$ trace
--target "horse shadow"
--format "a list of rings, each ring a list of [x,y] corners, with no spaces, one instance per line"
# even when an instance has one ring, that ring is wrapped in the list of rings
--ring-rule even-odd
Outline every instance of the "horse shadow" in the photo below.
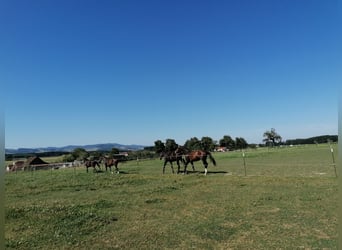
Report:
[[[206,172],[202,171],[192,170],[187,170],[187,174],[203,174]],[[226,174],[229,172],[225,171],[207,171],[207,174]],[[180,174],[184,174],[184,171],[179,171]]]
[[[118,174],[119,175],[123,174],[126,175],[124,174],[129,174],[129,172],[124,171],[120,170]],[[112,172],[115,174],[116,174],[118,173]]]
[[[104,173],[116,175],[123,175],[121,174],[125,175],[130,173],[125,171],[120,170],[118,174],[116,171],[104,171]]]
[[[208,171],[207,174],[226,174],[229,172],[225,171]],[[204,172],[205,171],[201,172],[204,173]]]
[[[99,174],[107,174],[105,173],[110,174],[117,174],[115,171],[107,171],[100,169],[102,170],[95,170],[94,173]],[[124,174],[129,174],[128,172],[120,170],[118,174],[120,174],[120,175],[122,174],[126,175]]]

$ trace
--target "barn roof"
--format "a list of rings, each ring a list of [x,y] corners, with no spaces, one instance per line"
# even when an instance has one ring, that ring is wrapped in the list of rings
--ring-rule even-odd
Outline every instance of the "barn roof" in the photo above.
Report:
[[[37,165],[46,164],[50,164],[44,161],[40,158],[37,156],[31,156],[33,157],[29,157],[26,161],[26,165]]]

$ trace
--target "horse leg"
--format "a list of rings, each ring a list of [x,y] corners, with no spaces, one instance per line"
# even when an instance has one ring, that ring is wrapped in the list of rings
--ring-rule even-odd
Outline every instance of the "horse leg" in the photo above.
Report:
[[[184,170],[183,174],[187,174],[187,166],[189,162],[186,162],[184,166]]]
[[[165,167],[167,163],[167,161],[164,161],[163,170],[163,174],[165,174]]]
[[[189,158],[187,157],[186,156],[184,160],[183,158],[184,167],[184,171],[183,174],[187,174],[187,167],[190,162],[191,162]]]
[[[94,169],[96,172],[100,172],[102,170],[99,163],[97,162],[95,162],[94,167]],[[98,171],[97,169],[98,167]]]
[[[208,164],[206,160],[207,159],[203,159],[202,161],[203,163],[205,168],[204,175],[207,175],[207,168]]]
[[[174,174],[174,170],[173,166],[172,161],[170,162],[171,164],[172,173]]]
[[[195,172],[195,170],[194,166],[193,161],[189,162],[191,163],[193,171]]]
[[[177,175],[180,171],[180,167],[179,160],[177,160],[178,170],[177,171]]]
[[[115,167],[116,173],[119,174],[118,164],[117,161],[114,165]]]

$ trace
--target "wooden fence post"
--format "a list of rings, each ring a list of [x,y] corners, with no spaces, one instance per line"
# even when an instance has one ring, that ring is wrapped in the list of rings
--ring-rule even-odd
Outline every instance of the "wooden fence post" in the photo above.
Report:
[[[332,163],[333,161],[332,165],[334,166],[335,176],[337,177],[336,162],[335,161],[334,152],[333,148],[329,142],[330,149],[332,156]]]
[[[244,149],[242,155],[243,156],[243,160],[244,168],[245,176],[247,176],[246,167],[245,154]]]

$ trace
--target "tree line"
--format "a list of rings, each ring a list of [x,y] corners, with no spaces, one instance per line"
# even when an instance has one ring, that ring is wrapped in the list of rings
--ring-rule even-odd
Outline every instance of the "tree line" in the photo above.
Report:
[[[332,142],[333,143],[337,143],[338,141],[338,135],[322,135],[324,136],[319,136],[303,139],[296,139],[286,140],[285,145],[293,145],[310,144],[316,144]]]
[[[198,150],[213,151],[218,147],[223,147],[230,151],[246,149],[248,147],[253,148],[257,146],[256,144],[249,144],[243,137],[237,137],[234,139],[228,135],[224,135],[219,141],[215,141],[211,137],[205,136],[200,139],[193,137],[189,139],[182,145],[177,144],[174,139],[168,139],[164,142],[160,140],[154,141],[154,146],[146,147],[142,150],[129,152],[128,156],[121,155],[119,149],[114,148],[110,151],[93,151],[89,152],[82,148],[77,148],[67,154],[64,152],[50,152],[31,154],[22,154],[18,155],[6,154],[6,160],[11,160],[17,158],[23,158],[34,155],[40,156],[40,157],[64,155],[63,161],[67,162],[71,162],[75,160],[94,159],[98,159],[103,156],[119,158],[122,160],[133,160],[151,158],[157,157],[158,154],[164,151],[172,151],[176,150],[178,146],[183,146],[191,150]],[[337,135],[326,135],[313,137],[305,139],[295,139],[282,141],[282,137],[278,134],[274,128],[270,130],[266,130],[263,135],[264,139],[263,140],[264,144],[259,144],[260,147],[267,146],[271,147],[275,146],[284,145],[315,144],[332,142],[335,143],[339,140]]]
[[[225,135],[218,141],[214,141],[211,137],[205,136],[199,140],[196,136],[189,139],[182,145],[177,144],[174,139],[166,139],[165,144],[160,140],[154,141],[154,150],[158,153],[165,151],[174,151],[179,146],[183,146],[191,150],[196,150],[215,151],[213,150],[219,147],[222,147],[229,151],[246,149],[247,147],[254,148],[258,145],[254,144],[250,144],[242,137],[236,137],[234,140],[230,135]],[[276,131],[273,127],[271,130],[266,130],[263,135],[265,144],[259,144],[259,146],[276,146],[281,144],[282,138]]]
[[[158,153],[166,151],[172,151],[176,150],[179,146],[183,146],[190,150],[197,150],[214,151],[218,147],[223,147],[229,150],[245,149],[249,145],[245,139],[241,137],[236,137],[235,140],[229,135],[225,135],[224,137],[217,142],[210,137],[205,136],[200,139],[193,137],[189,139],[182,145],[177,144],[174,139],[166,139],[165,143],[160,140],[154,141],[154,152]]]
[[[245,139],[241,137],[236,137],[235,140],[230,136],[226,135],[217,142],[210,137],[205,136],[200,139],[193,137],[187,140],[184,145],[178,145],[174,139],[166,139],[165,143],[160,140],[156,140],[154,143],[154,146],[146,147],[142,150],[136,151],[130,151],[128,156],[120,155],[120,151],[114,147],[111,151],[95,151],[89,152],[82,148],[78,148],[74,149],[71,153],[67,154],[63,157],[63,161],[67,162],[71,162],[75,160],[94,159],[98,159],[104,156],[109,157],[119,158],[123,161],[130,160],[134,160],[158,157],[158,154],[165,151],[172,151],[176,150],[179,146],[183,146],[191,150],[201,150],[212,151],[218,146],[227,148],[229,150],[244,149],[248,147],[249,145]]]
[[[174,139],[166,139],[165,143],[160,140],[155,141],[153,150],[159,153],[165,151],[174,151],[179,146],[183,146],[191,150],[199,150],[214,151],[215,148],[219,147],[223,147],[230,151],[235,150],[239,150],[247,148],[247,147],[254,148],[258,145],[254,144],[249,144],[245,139],[241,137],[236,137],[234,140],[230,135],[225,135],[218,141],[216,141],[211,138],[206,136],[199,139],[197,137],[193,137],[189,139],[182,145],[177,144]],[[339,140],[337,135],[326,135],[313,137],[305,139],[298,139],[282,141],[282,138],[278,132],[273,128],[269,129],[271,130],[266,130],[263,135],[263,140],[264,144],[259,144],[258,147],[271,147],[283,145],[315,144],[326,143],[330,142],[335,143]]]

